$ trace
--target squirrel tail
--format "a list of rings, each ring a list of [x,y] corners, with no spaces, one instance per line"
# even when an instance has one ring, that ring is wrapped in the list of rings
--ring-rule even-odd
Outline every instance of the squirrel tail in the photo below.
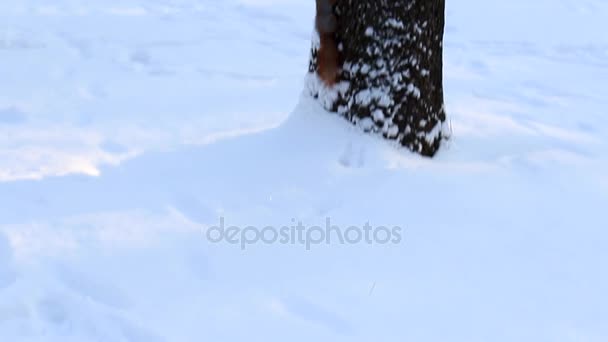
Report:
[[[337,81],[339,66],[339,53],[336,40],[333,34],[321,34],[320,47],[318,51],[317,66],[317,73],[321,80],[328,86],[333,86]]]

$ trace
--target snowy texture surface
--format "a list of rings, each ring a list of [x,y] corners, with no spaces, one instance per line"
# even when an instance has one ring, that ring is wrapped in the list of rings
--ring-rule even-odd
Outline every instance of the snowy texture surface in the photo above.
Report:
[[[608,339],[608,248],[608,123],[606,89],[608,78],[608,3],[600,0],[551,0],[492,2],[477,0],[448,1],[445,44],[445,96],[453,137],[434,161],[426,160],[365,135],[302,94],[308,62],[314,3],[307,0],[19,0],[0,3],[0,341],[73,342],[103,341],[140,342],[241,341],[604,341]],[[403,226],[403,241],[396,245],[318,245],[308,251],[300,246],[258,244],[243,250],[233,245],[208,243],[204,234],[222,216],[229,225],[286,225],[297,219],[308,225],[322,225],[329,216],[334,224]]]

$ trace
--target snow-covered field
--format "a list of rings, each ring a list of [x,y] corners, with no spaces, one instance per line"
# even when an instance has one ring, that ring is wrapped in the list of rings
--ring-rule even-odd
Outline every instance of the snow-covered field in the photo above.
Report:
[[[454,137],[435,160],[426,160],[364,135],[301,94],[308,61],[314,4],[311,0],[10,0],[0,2],[0,341],[123,341],[127,342],[236,341],[607,341],[608,329],[608,2],[604,0],[516,0],[512,1],[448,0],[445,46],[445,93]],[[247,226],[324,225],[327,218],[340,227],[371,225],[403,228],[400,244],[313,245],[256,243],[245,247],[207,241],[208,228],[219,224],[221,216],[227,225]]]

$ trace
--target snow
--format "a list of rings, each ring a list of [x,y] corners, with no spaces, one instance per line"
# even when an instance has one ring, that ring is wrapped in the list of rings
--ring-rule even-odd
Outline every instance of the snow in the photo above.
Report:
[[[478,0],[448,1],[445,49],[445,96],[453,136],[435,160],[423,159],[367,134],[337,116],[322,112],[320,104],[303,95],[315,5],[305,0],[125,0],[24,0],[0,2],[0,315],[0,341],[111,341],[150,342],[270,340],[275,341],[601,341],[608,339],[607,252],[608,155],[607,124],[608,39],[605,35],[608,3],[598,0],[546,0],[491,3]],[[380,245],[303,245],[258,243],[247,247],[206,241],[206,229],[220,223],[220,216],[231,226],[279,227],[301,221],[307,226],[324,226],[327,218],[341,228],[366,225],[403,227],[401,243]]]

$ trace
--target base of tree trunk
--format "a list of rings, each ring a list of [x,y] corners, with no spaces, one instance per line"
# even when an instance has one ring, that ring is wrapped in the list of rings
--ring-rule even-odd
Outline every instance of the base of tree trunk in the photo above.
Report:
[[[446,116],[443,97],[442,70],[444,64],[442,60],[445,0],[339,0],[334,10],[339,22],[336,37],[341,57],[342,68],[338,76],[338,84],[329,88],[317,77],[317,58],[319,47],[319,38],[316,33],[313,39],[307,86],[310,95],[320,100],[321,104],[329,111],[337,113],[367,132],[378,134],[422,155],[431,157],[435,155],[446,136]]]

